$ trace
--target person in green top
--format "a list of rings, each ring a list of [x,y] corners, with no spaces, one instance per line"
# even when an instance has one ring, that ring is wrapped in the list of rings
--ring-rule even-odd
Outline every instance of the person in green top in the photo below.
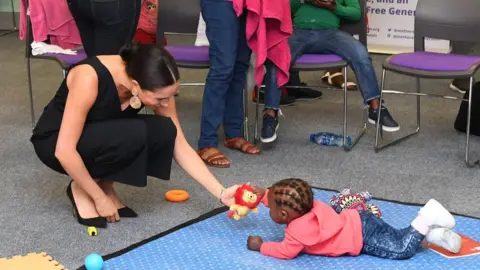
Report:
[[[400,129],[399,125],[393,118],[380,100],[380,90],[371,58],[365,46],[349,34],[339,29],[341,20],[357,21],[361,19],[362,13],[358,0],[308,0],[304,2],[300,0],[290,0],[293,25],[293,33],[288,42],[291,50],[292,64],[303,54],[335,54],[346,60],[355,72],[360,91],[364,99],[365,105],[369,107],[368,120],[372,125],[376,123],[379,110],[382,110],[380,122],[383,130],[387,132],[394,132]],[[279,105],[281,90],[277,84],[276,75],[277,66],[267,60],[265,103],[261,141],[266,144],[275,141],[277,137]]]

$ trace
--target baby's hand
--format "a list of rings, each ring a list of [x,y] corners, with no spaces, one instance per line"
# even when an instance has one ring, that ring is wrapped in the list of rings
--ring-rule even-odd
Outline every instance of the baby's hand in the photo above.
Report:
[[[259,236],[249,236],[248,239],[247,243],[247,247],[249,250],[256,251],[260,251],[261,246],[263,243],[263,241],[261,237]]]

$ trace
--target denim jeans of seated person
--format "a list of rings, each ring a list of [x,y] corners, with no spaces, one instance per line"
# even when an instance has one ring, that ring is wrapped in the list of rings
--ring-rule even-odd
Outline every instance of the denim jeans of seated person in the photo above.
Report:
[[[298,58],[305,54],[335,54],[347,61],[355,73],[361,94],[362,94],[365,104],[380,97],[380,91],[376,75],[370,55],[365,46],[349,34],[343,31],[335,29],[316,30],[298,29],[294,29],[292,36],[289,39],[289,45],[291,53],[292,66]],[[265,104],[266,108],[278,109],[282,90],[278,87],[276,77],[277,67],[270,62],[267,62]]]

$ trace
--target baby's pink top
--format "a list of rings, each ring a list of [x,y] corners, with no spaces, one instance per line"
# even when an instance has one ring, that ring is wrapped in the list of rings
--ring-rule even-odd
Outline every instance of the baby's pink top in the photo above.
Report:
[[[141,11],[138,24],[138,28],[150,34],[156,34],[157,28],[157,14],[158,0],[144,0],[142,4]]]
[[[260,252],[264,255],[284,259],[292,259],[302,252],[313,255],[332,256],[332,257],[345,255],[358,256],[362,250],[363,244],[362,228],[360,216],[357,210],[350,209],[344,210],[339,214],[326,204],[316,200],[311,211],[288,224],[285,230],[285,239],[281,242],[264,242],[261,247]],[[267,191],[262,201],[263,204],[268,207]]]

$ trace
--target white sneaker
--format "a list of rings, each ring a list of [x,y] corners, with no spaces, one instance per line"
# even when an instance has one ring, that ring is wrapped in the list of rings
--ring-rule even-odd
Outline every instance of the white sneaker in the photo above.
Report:
[[[446,228],[434,228],[429,231],[425,238],[427,242],[441,247],[453,253],[457,253],[461,250],[462,242],[461,237],[456,233]]]
[[[447,209],[444,208],[439,202],[434,199],[430,199],[424,207],[420,209],[419,214],[425,221],[430,228],[441,227],[450,229],[454,228],[456,223],[454,218]]]

